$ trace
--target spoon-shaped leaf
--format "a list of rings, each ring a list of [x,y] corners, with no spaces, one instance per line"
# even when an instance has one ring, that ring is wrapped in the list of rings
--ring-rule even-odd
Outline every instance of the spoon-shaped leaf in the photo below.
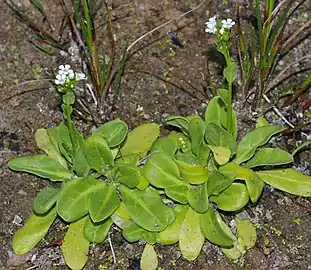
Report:
[[[150,124],[145,124],[137,127],[133,130],[129,132],[124,144],[121,149],[121,155],[135,154],[139,155],[142,159],[150,149],[154,141],[158,138],[159,134],[159,125],[154,123],[148,123]]]
[[[55,204],[57,201],[59,197],[60,193],[58,188],[46,187],[44,188],[43,188],[35,198],[33,204],[34,212],[37,214],[42,215],[49,211]]]
[[[263,145],[268,142],[271,137],[275,134],[279,132],[283,129],[281,126],[275,125],[270,125],[268,126],[262,126],[253,130],[244,136],[238,145],[236,156],[234,160],[235,163],[239,164],[248,160],[253,156],[255,152],[258,147]]]
[[[84,235],[87,240],[94,243],[99,243],[103,242],[106,238],[109,232],[110,228],[113,223],[112,219],[110,218],[107,219],[103,221],[96,223],[95,224],[89,216],[84,227]]]
[[[107,139],[109,147],[111,148],[119,145],[123,142],[126,137],[128,130],[126,123],[119,119],[114,120],[106,123],[100,126],[94,133],[95,134],[103,137]]]
[[[190,205],[195,211],[199,213],[203,213],[207,211],[209,206],[208,196],[206,183],[203,183],[203,184],[195,186],[191,186],[188,191],[187,194],[187,199]]]
[[[158,260],[157,255],[155,251],[153,246],[147,243],[146,244],[141,258],[140,265],[141,269],[144,270],[153,270],[157,269],[158,264]]]
[[[84,266],[88,259],[89,242],[84,235],[84,228],[87,218],[88,217],[83,218],[78,220],[70,224],[67,232],[64,239],[61,249],[65,260],[67,265],[72,269],[77,270],[83,269]]]
[[[38,215],[34,213],[31,214],[23,227],[17,230],[13,237],[12,242],[12,247],[15,253],[19,255],[25,254],[34,248],[47,233],[49,228],[53,222],[56,217],[56,212],[55,208],[54,208],[44,215]]]
[[[165,230],[158,233],[158,235],[157,242],[161,244],[168,245],[178,242],[180,234],[180,230],[186,214],[190,207],[186,206],[180,205],[177,204],[174,209],[175,214],[176,218],[173,223],[168,226]]]
[[[106,139],[101,137],[97,135],[93,135],[89,137],[88,138],[83,147],[84,154],[87,161],[90,167],[90,168],[94,169],[98,172],[101,173],[104,168],[107,164],[112,165],[114,160],[113,157],[112,153],[106,141]]]
[[[293,162],[293,158],[292,155],[285,151],[279,148],[263,148],[258,151],[245,165],[245,167],[250,168],[256,167],[259,166],[265,166],[280,165],[289,163]]]
[[[214,202],[216,203],[218,208],[225,211],[235,211],[239,210],[245,206],[248,202],[249,198],[249,195],[247,189],[245,185],[241,183],[233,183],[233,184],[216,196],[210,196],[210,201]]]
[[[58,147],[58,143],[54,144],[51,140],[47,130],[45,129],[38,129],[35,134],[36,145],[42,150],[50,157],[54,159],[60,163],[65,169],[69,168],[67,166],[67,162],[63,156],[61,154]]]
[[[88,213],[89,209],[89,199],[93,192],[101,188],[106,185],[102,181],[92,178],[79,178],[66,183],[63,187],[61,191],[60,197],[57,203],[57,212],[65,221],[70,222],[74,221],[82,217]]]
[[[155,153],[150,156],[145,164],[143,168],[143,173],[144,177],[148,180],[148,182],[155,186],[159,188],[163,188],[174,185],[179,185],[183,182],[179,179],[180,175],[178,167],[172,158],[162,153]]]
[[[203,233],[206,238],[211,242],[219,246],[225,247],[229,247],[233,245],[234,244],[235,238],[234,234],[232,233],[230,229],[222,219],[219,213],[215,210],[211,208],[209,208],[207,212],[201,215],[200,220],[200,225]]]
[[[217,195],[222,191],[231,185],[234,180],[234,177],[231,177],[228,175],[223,174],[218,171],[212,171],[209,175],[208,181],[206,183],[207,193],[210,195]]]
[[[9,161],[9,168],[16,171],[21,171],[31,173],[41,177],[50,179],[52,181],[63,181],[64,179],[68,179],[72,177],[72,174],[68,171],[58,162],[54,159],[50,157],[43,155],[35,155],[29,156],[18,157]]]
[[[191,261],[196,259],[199,254],[204,243],[204,236],[201,230],[200,225],[200,214],[192,210],[190,207],[185,216],[185,218],[182,224],[180,232],[179,241],[179,246],[181,251],[184,258]]]
[[[303,174],[299,172],[292,169],[281,169],[279,170],[268,170],[255,172],[263,181],[272,186],[276,188],[287,192],[295,195],[302,196],[311,197],[311,177]]]
[[[150,150],[150,152],[156,152],[163,153],[172,158],[175,154],[176,150],[177,152],[178,145],[176,141],[171,139],[167,137],[161,137],[163,138],[158,138],[153,144]]]
[[[204,140],[204,137],[206,126],[205,122],[200,118],[195,118],[191,120],[189,124],[189,133],[191,141],[191,146],[192,152],[196,155],[198,155],[200,150],[200,148]]]
[[[176,201],[182,204],[186,204],[188,203],[187,198],[188,186],[184,184],[180,185],[177,185],[166,187],[165,190],[166,195],[175,201]]]
[[[144,229],[150,231],[158,232],[164,230],[169,224],[173,222],[172,215],[174,218],[174,213],[173,209],[169,208],[162,202],[161,198],[157,192],[149,188],[143,191],[128,188],[121,184],[120,189],[125,206],[132,220],[138,225]]]
[[[101,184],[97,186],[98,188],[92,192],[92,193],[89,199],[89,213],[91,218],[93,222],[100,222],[104,220],[110,216],[119,206],[120,204],[120,200],[117,193],[116,188],[115,186],[107,186],[103,181]]]

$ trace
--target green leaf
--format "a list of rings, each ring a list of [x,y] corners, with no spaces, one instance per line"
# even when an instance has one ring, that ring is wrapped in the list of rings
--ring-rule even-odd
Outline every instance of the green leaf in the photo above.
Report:
[[[109,148],[105,138],[103,138],[97,135],[93,135],[89,137],[88,138],[85,143],[83,149],[85,157],[89,164],[90,168],[94,169],[98,172],[101,173],[104,168],[108,165],[112,165],[114,161],[110,148]]]
[[[44,187],[35,198],[33,204],[33,209],[36,214],[41,215],[42,215],[49,211],[55,204],[59,197],[60,193],[58,188],[46,187]]]
[[[123,237],[129,242],[135,242],[144,239],[143,234],[145,231],[144,229],[140,227],[135,223],[133,222],[129,222],[131,223],[127,226],[123,228],[122,233]]]
[[[110,218],[107,219],[97,223],[94,223],[90,217],[88,217],[84,227],[84,235],[86,239],[90,242],[99,243],[103,242],[106,238],[113,223],[112,219]]]
[[[233,136],[228,132],[216,124],[212,123],[211,123],[206,126],[205,138],[208,144],[209,145],[221,147],[226,147],[230,149],[232,156],[235,152],[236,154],[237,145],[235,140]]]
[[[139,167],[139,182],[137,186],[138,189],[141,190],[146,190],[144,189],[148,188],[149,184],[148,180],[145,177],[143,173],[143,169],[144,171],[143,167]]]
[[[256,119],[256,128],[258,128],[264,126],[268,126],[270,125],[268,121],[267,122],[266,118],[262,117],[260,117]]]
[[[257,202],[257,201],[261,195],[264,187],[264,182],[260,179],[258,175],[253,172],[253,176],[251,180],[252,181],[246,181],[246,184],[250,198],[253,203]]]
[[[282,169],[278,170],[268,170],[255,172],[263,181],[272,186],[283,191],[296,195],[310,197],[311,195],[311,177],[303,174],[299,172],[292,169]]]
[[[237,218],[236,217],[237,229],[237,233],[238,239],[237,248],[242,254],[246,253],[247,250],[253,247],[254,247],[256,240],[257,236],[256,235],[256,229],[252,222],[248,220],[241,220]]]
[[[206,166],[210,157],[211,150],[210,149],[206,143],[204,141],[200,148],[199,154],[198,155],[199,165]]]
[[[191,141],[191,146],[192,152],[196,155],[198,155],[200,150],[200,148],[204,140],[204,137],[206,125],[204,121],[200,118],[196,118],[192,120],[191,120],[189,124],[189,133]]]
[[[121,184],[120,189],[125,206],[129,214],[134,222],[141,227],[149,231],[159,232],[165,229],[169,224],[173,222],[172,217],[174,215],[174,211],[170,208],[169,208],[162,202],[161,198],[157,192],[148,188],[144,191],[140,191],[135,189],[131,190]]]
[[[250,169],[245,168],[237,164],[232,162],[233,163],[228,163],[221,167],[219,169],[220,172],[234,179],[238,179],[243,180],[246,182],[247,189],[251,200],[254,203],[258,200],[261,194],[264,187],[264,182]]]
[[[39,215],[32,213],[27,220],[24,226],[16,231],[13,237],[12,242],[12,247],[15,253],[19,255],[25,254],[34,248],[47,233],[49,228],[53,222],[56,217],[56,212],[54,208],[44,215]]]
[[[180,232],[179,241],[179,247],[184,258],[191,261],[196,259],[199,254],[204,243],[204,236],[201,230],[200,225],[200,214],[199,214],[192,210],[190,207],[185,216],[185,218],[182,224]]]
[[[144,232],[142,233],[144,241],[145,239],[147,243],[151,245],[154,245],[156,243],[157,239],[157,233],[155,232],[151,232],[144,230]]]
[[[140,170],[137,166],[129,164],[122,164],[124,165],[119,165],[117,168],[118,173],[117,174],[117,180],[130,188],[134,188],[135,187],[139,184],[140,180]]]
[[[66,160],[63,158],[58,148],[58,145],[53,143],[51,140],[47,130],[45,129],[38,129],[35,134],[36,145],[42,150],[50,157],[57,161],[66,169],[68,169]]]
[[[219,170],[222,173],[231,176],[235,179],[239,179],[247,181],[251,181],[253,177],[253,171],[249,169],[243,167],[235,163],[231,162],[220,167]]]
[[[108,146],[111,148],[115,147],[119,145],[125,140],[128,130],[128,128],[125,122],[124,122],[119,119],[114,120],[106,123],[100,126],[94,133],[95,134],[103,137],[107,139],[108,143]]]
[[[146,243],[144,250],[141,257],[140,266],[142,270],[156,270],[158,265],[158,261],[156,252],[155,251],[153,246]]]
[[[213,123],[220,127],[221,127],[221,123],[226,121],[225,103],[223,101],[220,96],[217,96],[213,98],[212,99],[208,104],[206,108],[204,116],[205,116],[205,120],[206,124]],[[206,133],[204,134],[207,134],[207,130]]]
[[[201,165],[201,160],[200,162],[199,157],[195,156],[190,149],[189,149],[185,151],[181,150],[183,151],[178,150],[175,155],[175,161],[180,161],[180,162],[192,165]]]
[[[182,179],[187,182],[193,184],[201,184],[207,181],[208,179],[209,173],[207,169],[203,166],[199,165],[194,165],[188,164],[184,162],[176,160],[176,164],[178,165]]]
[[[270,125],[268,126],[263,126],[255,129],[250,132],[244,136],[238,145],[236,157],[234,160],[235,163],[239,164],[248,160],[253,156],[255,152],[258,147],[263,145],[266,144],[273,135],[279,132],[283,129],[281,126],[274,125]]]
[[[293,162],[293,158],[292,155],[285,151],[279,148],[262,148],[264,149],[260,149],[257,153],[256,152],[252,159],[249,160],[245,165],[245,167],[250,168],[256,167],[259,166],[272,166],[285,164]]]
[[[230,186],[219,194],[220,195],[214,196],[210,196],[210,201],[216,203],[218,208],[225,211],[236,211],[241,209],[247,204],[249,199],[249,195],[247,189],[245,185],[241,183],[232,183],[232,185]]]
[[[126,140],[124,145],[123,145],[121,149],[121,155],[135,154],[139,155],[142,159],[150,149],[155,140],[158,138],[159,134],[159,125],[154,123],[148,123],[150,124],[146,124],[136,127],[133,131],[129,132]]]
[[[73,169],[76,173],[79,177],[86,176],[90,173],[90,167],[88,162],[84,154],[84,146],[80,147],[75,156],[73,160]]]
[[[128,213],[123,202],[121,202],[119,208],[112,214],[111,218],[116,225],[120,228],[123,229],[131,224],[132,224],[131,218]]]
[[[209,176],[208,180],[206,183],[207,193],[210,195],[217,195],[222,191],[231,185],[234,180],[234,178],[227,175],[223,174],[218,171],[212,171]]]
[[[223,74],[227,81],[232,84],[236,78],[237,74],[237,64],[235,62],[231,62],[224,70]]]
[[[178,128],[186,135],[188,135],[188,130],[189,122],[190,122],[187,118],[180,116],[169,116],[164,119],[164,123],[165,121],[166,125],[170,125]]]
[[[70,105],[74,104],[75,100],[75,94],[73,92],[69,92],[65,94],[62,97],[63,103],[67,104],[65,105]]]
[[[190,151],[191,149],[191,144],[188,137],[181,133],[170,133],[168,136],[168,138],[172,140],[176,143],[177,143],[178,147],[178,148],[182,150],[182,152]]]
[[[216,245],[224,247],[228,247],[233,246],[235,240],[235,236],[234,235],[231,231],[230,229],[222,219],[219,213],[215,210],[209,207],[208,211],[200,216],[200,225],[203,233],[207,240],[215,244]]]
[[[150,152],[156,152],[163,153],[168,156],[172,158],[175,154],[177,150],[178,146],[177,142],[167,137],[161,137],[163,138],[158,138],[153,144],[150,150]]]
[[[187,185],[183,184],[182,185],[178,185],[170,186],[166,187],[165,190],[166,195],[175,201],[176,201],[182,204],[186,204],[188,203],[187,199],[187,195],[188,189]]]
[[[31,173],[41,177],[50,179],[52,181],[63,181],[64,179],[68,179],[72,177],[72,174],[65,169],[61,164],[52,158],[44,155],[34,155],[32,156],[28,156],[18,157],[14,159],[9,161],[9,168],[15,171],[21,171]]]
[[[225,164],[229,161],[231,154],[231,153],[230,149],[226,147],[218,146],[209,145],[209,147],[213,153],[214,158],[216,162],[220,165],[224,165]]]
[[[143,168],[143,175],[147,180],[150,183],[156,187],[163,188],[174,185],[179,185],[183,182],[179,179],[180,175],[178,167],[172,158],[162,153],[155,153],[150,156],[146,162]]]
[[[126,155],[122,156],[116,160],[116,163],[119,164],[128,164],[137,165],[139,161],[140,158],[139,155],[135,154],[128,154],[130,155]]]
[[[69,228],[65,236],[61,249],[66,263],[71,269],[76,270],[84,269],[83,268],[88,259],[89,242],[84,236],[84,227],[86,222],[87,216],[69,225]]]
[[[92,178],[78,178],[67,183],[63,186],[61,192],[60,197],[57,203],[57,212],[64,220],[68,222],[72,222],[82,217],[88,213],[89,209],[89,198],[96,190],[100,189],[105,185],[102,181]]]
[[[189,207],[180,205],[177,204],[174,209],[175,214],[176,218],[173,223],[169,225],[166,229],[158,233],[158,235],[157,242],[161,244],[168,245],[170,245],[178,242],[179,240],[181,227],[184,220],[186,214],[189,209]]]
[[[230,259],[232,260],[236,260],[241,257],[242,253],[238,250],[236,242],[235,245],[233,247],[229,248],[223,248],[221,249],[224,254]]]
[[[215,96],[209,103],[205,111],[205,120],[206,124],[214,123],[215,124],[219,127],[223,127],[223,128],[227,129],[227,107],[225,103],[222,98],[223,97],[217,96]],[[237,124],[236,113],[233,109],[232,114],[232,135],[234,140],[234,142],[237,136]],[[207,130],[206,133],[204,134],[207,134]],[[233,153],[232,149],[231,150]]]
[[[230,92],[226,89],[218,89],[217,92],[218,94],[221,98],[223,102],[227,105],[228,105],[229,93]]]
[[[100,222],[106,219],[113,214],[114,211],[119,207],[120,203],[120,201],[115,186],[108,186],[103,182],[101,182],[97,189],[93,191],[89,199],[89,214],[93,222]]]
[[[70,162],[72,161],[73,152],[71,140],[69,134],[68,128],[64,122],[61,123],[61,124],[56,127],[47,129],[48,134],[52,143],[53,144],[55,149],[59,149],[58,150],[67,161]]]
[[[209,207],[209,203],[208,198],[209,194],[207,192],[207,188],[206,183],[199,185],[190,187],[187,193],[187,198],[188,202],[193,209],[194,210],[199,213],[203,213],[207,211]]]

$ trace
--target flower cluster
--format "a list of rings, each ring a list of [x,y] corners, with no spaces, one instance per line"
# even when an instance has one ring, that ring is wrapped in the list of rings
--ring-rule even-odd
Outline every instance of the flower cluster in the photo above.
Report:
[[[235,24],[235,23],[232,19],[228,18],[229,19],[222,20],[219,22],[217,22],[216,17],[217,16],[213,16],[205,23],[206,27],[205,31],[206,33],[217,34],[217,29],[221,35],[222,34],[225,32],[225,29],[229,29],[233,27]]]
[[[231,45],[230,40],[230,30],[235,24],[235,22],[231,19],[230,18],[222,20],[218,20],[217,21],[216,16],[214,16],[211,18],[205,23],[206,27],[205,32],[208,33],[215,34],[216,36],[216,44],[218,51],[222,53],[224,56],[226,60],[227,65],[230,65],[229,64],[232,60],[230,56],[229,49]]]
[[[76,83],[78,81],[86,79],[86,77],[84,73],[75,72],[72,70],[70,65],[66,64],[64,65],[60,65],[59,68],[55,81],[54,81],[57,86],[60,87],[60,86],[72,88]]]

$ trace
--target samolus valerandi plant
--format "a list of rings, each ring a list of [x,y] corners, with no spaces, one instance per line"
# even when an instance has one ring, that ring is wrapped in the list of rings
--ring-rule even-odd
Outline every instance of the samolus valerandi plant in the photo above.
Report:
[[[194,260],[199,254],[205,239],[219,246],[228,257],[237,259],[256,243],[256,230],[250,221],[236,219],[237,231],[236,236],[223,219],[224,213],[238,211],[250,202],[256,202],[260,197],[265,183],[290,193],[302,196],[311,196],[311,178],[292,169],[272,167],[292,163],[293,156],[279,148],[263,147],[272,137],[284,129],[280,126],[271,125],[262,119],[258,120],[256,128],[237,142],[237,121],[230,97],[230,90],[220,89],[219,94],[210,101],[205,111],[203,119],[198,115],[166,117],[165,123],[175,127],[178,131],[172,131],[168,136],[159,138],[159,125],[153,123],[140,126],[131,131],[122,120],[117,119],[102,125],[86,138],[79,133],[71,119],[72,108],[75,99],[74,90],[78,75],[64,66],[58,75],[65,69],[66,76],[57,77],[58,89],[62,95],[64,120],[58,127],[46,129],[39,129],[36,133],[37,146],[47,154],[14,158],[9,164],[11,169],[31,173],[51,180],[55,185],[44,188],[34,200],[33,213],[22,228],[15,233],[12,244],[14,251],[18,254],[26,253],[39,243],[46,234],[56,217],[70,224],[62,245],[63,254],[68,266],[73,269],[82,269],[86,262],[90,242],[99,243],[103,242],[114,224],[120,228],[125,239],[130,242],[142,240],[147,242],[141,260],[141,269],[156,269],[157,258],[153,245],[157,243],[166,245],[178,243],[183,256],[188,260]],[[234,80],[236,69],[228,66],[224,74],[229,86]]]

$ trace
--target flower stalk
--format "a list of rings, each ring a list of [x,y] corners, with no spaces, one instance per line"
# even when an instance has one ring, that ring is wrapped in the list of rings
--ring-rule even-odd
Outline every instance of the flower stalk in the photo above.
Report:
[[[236,64],[232,58],[231,58],[229,49],[231,45],[230,40],[230,32],[231,28],[235,25],[235,22],[230,18],[222,20],[216,20],[216,16],[211,17],[206,23],[206,27],[205,32],[207,33],[216,35],[216,46],[218,51],[223,54],[226,62],[226,67],[224,71],[224,76],[228,83],[228,93],[227,116],[227,129],[229,133],[233,133],[232,112],[232,84],[236,77],[237,68]]]

